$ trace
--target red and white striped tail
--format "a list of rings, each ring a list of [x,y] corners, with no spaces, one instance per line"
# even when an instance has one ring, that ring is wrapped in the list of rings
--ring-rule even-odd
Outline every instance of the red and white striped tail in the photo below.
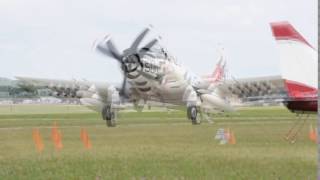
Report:
[[[221,82],[225,80],[225,77],[226,61],[225,61],[223,56],[221,56],[220,59],[216,65],[216,67],[212,74],[204,76],[205,80],[211,83],[216,83]]]
[[[297,96],[293,94],[305,93],[306,92],[317,91],[318,73],[317,51],[313,48],[297,30],[288,22],[276,22],[270,24],[274,36],[277,42],[280,52],[281,65],[282,77],[286,83],[288,92],[290,96]]]

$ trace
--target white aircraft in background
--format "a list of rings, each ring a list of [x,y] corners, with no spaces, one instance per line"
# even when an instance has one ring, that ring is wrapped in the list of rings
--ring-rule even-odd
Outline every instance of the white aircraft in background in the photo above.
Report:
[[[317,52],[289,22],[275,22],[270,24],[273,35],[276,40],[280,52],[281,72],[281,76],[274,76],[254,78],[240,79],[235,80],[235,82],[227,82],[219,89],[226,94],[230,92],[245,101],[254,100],[268,99],[272,101],[276,99],[284,103],[287,108],[293,112],[301,114],[312,113],[317,112],[318,106],[317,100],[318,94],[318,68]]]
[[[141,32],[128,49],[121,52],[117,49],[110,36],[107,36],[94,46],[99,52],[118,61],[124,78],[120,87],[115,86],[105,83],[61,81],[32,78],[17,77],[25,87],[29,85],[40,87],[47,87],[51,89],[55,89],[60,95],[67,96],[78,97],[83,104],[101,113],[108,126],[112,127],[116,125],[115,114],[121,108],[123,103],[133,103],[137,110],[141,104],[150,101],[163,103],[172,105],[185,106],[187,111],[187,116],[192,122],[192,124],[200,124],[200,119],[198,113],[211,113],[235,111],[230,102],[237,100],[244,102],[264,100],[276,101],[284,103],[291,111],[299,113],[313,112],[317,110],[317,102],[315,97],[317,93],[315,86],[317,82],[316,60],[314,59],[315,51],[289,23],[285,22],[271,23],[273,33],[283,53],[280,60],[284,63],[282,76],[276,76],[260,77],[241,79],[236,79],[225,81],[225,59],[222,55],[213,74],[201,77],[193,74],[178,63],[164,48],[159,45],[157,38],[144,45],[140,44],[151,29],[147,28]]]
[[[225,93],[224,96],[228,93],[235,95],[243,101],[258,101],[260,100],[272,102],[281,102],[292,112],[297,114],[297,119],[293,125],[285,136],[285,139],[294,143],[298,134],[302,129],[308,118],[310,117],[309,114],[317,113],[318,109],[318,55],[317,50],[309,44],[297,30],[288,22],[275,22],[270,24],[273,35],[276,40],[280,54],[282,76],[274,76],[255,78],[251,78],[235,80],[236,83],[230,82],[225,83],[220,89]]]
[[[314,47],[311,46],[299,32],[295,30],[293,26],[287,22],[277,22],[271,24],[272,31],[278,45],[279,46],[282,70],[282,77],[284,80],[285,87],[287,91],[288,97],[286,102],[286,106],[292,111],[308,112],[312,112],[316,113],[318,108],[318,54]]]

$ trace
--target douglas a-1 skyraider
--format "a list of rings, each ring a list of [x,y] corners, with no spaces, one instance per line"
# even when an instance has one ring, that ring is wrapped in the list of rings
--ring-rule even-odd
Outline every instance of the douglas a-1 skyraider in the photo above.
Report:
[[[91,106],[101,105],[102,116],[107,122],[107,126],[115,126],[115,111],[116,107],[124,102],[133,102],[137,107],[139,102],[153,101],[178,106],[185,106],[187,111],[187,117],[191,120],[192,124],[199,124],[198,112],[223,111],[232,111],[233,109],[227,100],[223,98],[214,90],[214,86],[219,84],[223,79],[223,70],[218,71],[212,76],[205,78],[201,78],[195,75],[179,64],[175,58],[163,47],[159,43],[159,39],[154,39],[142,46],[142,42],[150,30],[150,26],[141,32],[133,42],[130,47],[122,51],[118,50],[112,39],[109,35],[95,45],[96,50],[101,53],[118,61],[124,78],[121,87],[109,90],[115,92],[112,97],[108,92],[104,97],[99,88],[93,88],[94,96],[81,98],[81,102],[86,105]],[[223,66],[220,61],[217,66],[218,70]]]

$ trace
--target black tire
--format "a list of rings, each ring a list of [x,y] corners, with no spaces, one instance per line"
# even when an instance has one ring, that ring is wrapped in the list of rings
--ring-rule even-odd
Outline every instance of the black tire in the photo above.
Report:
[[[191,120],[193,125],[201,124],[200,123],[197,119],[198,111],[196,106],[190,106],[189,108],[188,106],[187,115],[190,120]]]
[[[106,120],[106,125],[109,127],[115,127],[116,125],[115,114],[114,109],[113,111],[110,105],[108,105],[104,107],[102,111],[102,114],[103,120]]]

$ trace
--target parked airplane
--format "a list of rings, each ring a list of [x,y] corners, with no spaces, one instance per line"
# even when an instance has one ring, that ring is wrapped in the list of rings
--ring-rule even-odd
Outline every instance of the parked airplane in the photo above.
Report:
[[[312,113],[317,112],[318,103],[317,102],[317,96],[318,90],[317,86],[318,78],[318,69],[317,52],[294,28],[289,22],[276,22],[270,24],[273,35],[276,40],[280,52],[281,72],[281,76],[264,77],[256,78],[238,79],[233,82],[227,82],[221,87],[223,92],[227,94],[228,93],[235,94],[244,101],[257,100],[263,99],[272,101],[277,100],[282,102],[290,111],[297,113]]]
[[[192,124],[199,124],[200,120],[197,113],[210,112],[220,112],[233,111],[234,109],[229,100],[232,99],[239,99],[244,102],[258,100],[267,100],[283,102],[291,111],[304,113],[317,110],[317,90],[315,86],[317,82],[316,69],[315,51],[305,39],[287,22],[271,23],[273,33],[282,52],[281,60],[283,63],[283,76],[274,76],[240,79],[236,79],[225,81],[225,60],[223,55],[219,61],[213,74],[201,77],[195,75],[179,64],[175,58],[163,47],[159,45],[159,39],[154,39],[145,45],[140,45],[150,30],[150,27],[143,30],[134,41],[130,47],[121,52],[117,48],[109,35],[95,45],[96,49],[101,53],[118,61],[124,78],[121,86],[115,86],[104,83],[96,83],[84,81],[74,82],[18,77],[22,84],[46,87],[62,92],[58,94],[68,95],[67,91],[81,99],[81,102],[85,105],[100,112],[107,125],[111,127],[116,125],[115,116],[117,110],[122,108],[122,104],[125,102],[133,103],[137,110],[143,102],[152,101],[173,105],[185,106],[187,111],[187,116],[192,122]]]
[[[284,137],[292,143],[296,142],[296,137],[302,129],[308,118],[310,113],[317,113],[318,105],[318,90],[317,86],[318,78],[318,69],[317,52],[294,28],[289,22],[276,22],[270,24],[273,35],[275,38],[279,48],[280,54],[282,76],[280,76],[240,79],[234,81],[237,83],[231,82],[227,82],[220,88],[225,94],[229,93],[234,94],[244,102],[264,100],[262,101],[277,102],[281,102],[292,112],[297,114],[297,119]]]

